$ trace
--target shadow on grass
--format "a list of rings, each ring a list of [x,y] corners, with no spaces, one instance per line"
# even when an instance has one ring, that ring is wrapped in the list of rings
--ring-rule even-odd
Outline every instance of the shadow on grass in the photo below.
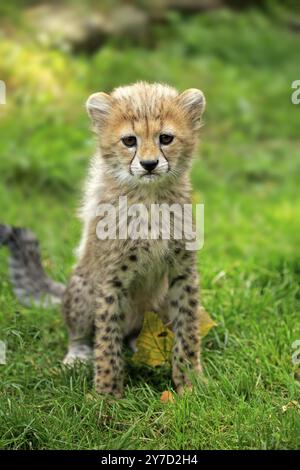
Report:
[[[171,369],[169,365],[164,365],[153,367],[146,365],[142,364],[138,364],[127,358],[125,364],[125,384],[127,384],[134,387],[146,384],[152,388],[154,392],[162,392],[173,387],[171,375]]]
[[[129,386],[134,388],[146,385],[147,384],[153,391],[158,393],[173,387],[172,378],[171,367],[167,365],[158,366],[154,367],[133,362],[129,352],[126,351],[124,360],[125,378],[125,386]],[[93,390],[93,363],[89,364],[77,364],[71,367],[61,367],[58,374],[60,383],[63,383],[64,386],[69,386],[70,382],[79,389]]]

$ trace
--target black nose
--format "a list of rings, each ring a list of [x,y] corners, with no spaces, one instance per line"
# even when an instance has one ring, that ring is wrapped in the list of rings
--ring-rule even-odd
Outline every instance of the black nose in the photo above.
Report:
[[[153,170],[154,170],[158,163],[158,160],[142,160],[144,161],[140,161],[140,163],[144,169],[150,172]]]

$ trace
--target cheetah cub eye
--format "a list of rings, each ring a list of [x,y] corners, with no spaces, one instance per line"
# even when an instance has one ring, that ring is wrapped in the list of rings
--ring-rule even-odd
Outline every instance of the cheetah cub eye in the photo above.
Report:
[[[121,139],[123,143],[126,147],[133,147],[137,145],[137,138],[133,135],[129,135],[127,136],[126,136]]]
[[[172,143],[174,139],[174,135],[170,134],[162,133],[164,134],[160,134],[159,139],[160,144],[163,145],[168,145]]]

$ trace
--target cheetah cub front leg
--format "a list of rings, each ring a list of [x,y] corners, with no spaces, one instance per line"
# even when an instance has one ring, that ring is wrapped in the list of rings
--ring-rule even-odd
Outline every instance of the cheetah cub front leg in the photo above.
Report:
[[[169,317],[172,322],[174,334],[174,342],[172,362],[172,375],[175,386],[178,393],[182,393],[186,388],[191,389],[191,372],[198,374],[202,374],[202,369],[200,361],[200,311],[198,297],[198,277],[195,258],[195,253],[184,250],[181,254],[181,270],[176,269],[171,272],[169,278]]]
[[[95,321],[94,352],[94,365],[95,369],[94,380],[96,391],[101,394],[110,394],[120,398],[123,392],[123,371],[122,346],[124,337],[123,332],[123,324],[125,316],[121,309],[121,303],[117,291],[109,284],[104,286],[96,300]]]
[[[99,286],[95,302],[94,327],[95,327],[94,338],[94,365],[95,369],[94,378],[95,388],[98,393],[103,394],[110,394],[120,398],[123,393],[123,367],[122,350],[125,333],[124,326],[127,305],[128,289],[134,273],[134,264],[132,260],[137,256],[125,251],[118,262],[114,263],[106,269],[102,269],[102,278],[98,280],[97,285]]]

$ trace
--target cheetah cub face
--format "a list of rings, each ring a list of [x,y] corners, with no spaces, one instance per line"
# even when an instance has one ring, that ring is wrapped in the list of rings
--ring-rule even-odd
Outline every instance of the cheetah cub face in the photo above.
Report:
[[[110,95],[102,92],[91,95],[87,102],[87,109],[91,117],[94,130],[98,136],[100,148],[106,167],[106,171],[113,175],[119,182],[137,185],[144,184],[165,184],[168,178],[175,178],[188,170],[191,163],[190,157],[196,142],[201,117],[205,104],[204,94],[198,89],[190,89],[180,94],[174,89],[166,85],[156,84],[138,83],[134,85],[117,88]]]

